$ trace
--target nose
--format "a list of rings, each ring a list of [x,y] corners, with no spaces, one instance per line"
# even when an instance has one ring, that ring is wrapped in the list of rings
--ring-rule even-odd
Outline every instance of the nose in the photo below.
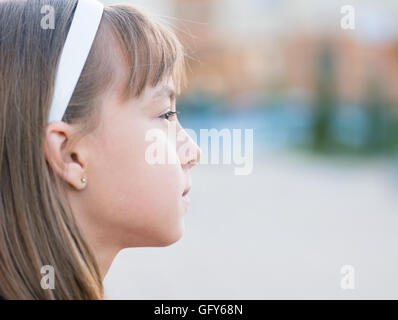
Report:
[[[178,154],[180,158],[181,166],[185,169],[189,170],[200,162],[201,154],[201,149],[197,144],[185,130],[181,127],[181,132],[178,134],[183,136],[182,141],[178,146]]]

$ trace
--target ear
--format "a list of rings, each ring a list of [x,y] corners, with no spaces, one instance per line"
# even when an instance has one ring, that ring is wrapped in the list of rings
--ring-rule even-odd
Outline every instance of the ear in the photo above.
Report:
[[[62,121],[54,121],[46,125],[46,137],[44,145],[44,151],[46,159],[53,169],[61,178],[75,189],[80,190],[84,188],[86,184],[81,179],[85,176],[87,165],[83,150],[78,145],[70,149],[71,139],[73,131],[72,126]]]

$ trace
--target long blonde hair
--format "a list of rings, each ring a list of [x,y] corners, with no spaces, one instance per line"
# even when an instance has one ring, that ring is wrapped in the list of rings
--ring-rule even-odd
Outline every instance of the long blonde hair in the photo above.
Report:
[[[7,299],[103,299],[104,295],[100,272],[94,255],[79,229],[70,206],[66,200],[63,182],[54,172],[44,157],[45,133],[58,61],[71,23],[77,0],[0,0],[0,295]],[[116,41],[130,75],[123,92],[123,99],[140,96],[147,85],[155,86],[166,76],[173,76],[178,93],[185,82],[185,51],[170,28],[130,5],[119,4],[105,6],[103,17],[85,66],[63,119],[67,123],[76,124],[80,130],[75,137],[80,137],[94,129],[98,122],[102,95],[115,80],[115,64],[120,62],[110,41]],[[49,264],[55,269],[55,288],[44,290],[40,284],[42,278],[41,267]],[[45,5],[53,6],[55,15],[55,29],[42,29],[40,22],[42,17],[41,8]]]

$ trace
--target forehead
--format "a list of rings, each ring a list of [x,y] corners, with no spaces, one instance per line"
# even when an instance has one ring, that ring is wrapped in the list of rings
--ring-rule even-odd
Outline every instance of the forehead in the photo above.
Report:
[[[146,101],[153,100],[162,100],[166,98],[169,98],[173,100],[176,96],[176,94],[174,82],[172,77],[171,76],[165,78],[159,82],[156,86],[147,85],[142,93],[142,95],[137,99],[148,100]]]
[[[155,88],[153,93],[152,96],[153,99],[165,98],[169,98],[172,100],[174,100],[176,95],[174,85],[169,83],[168,84],[162,83],[156,87]]]
[[[161,102],[170,100],[173,104],[176,98],[176,94],[173,80],[171,78],[161,82],[154,87],[150,86],[147,86],[139,97],[135,97],[131,98],[126,101],[128,103],[136,103],[136,106],[140,109],[146,109],[154,103],[156,105]]]
[[[129,77],[129,69],[127,63],[121,59],[116,59],[113,62],[115,66],[113,72],[114,70],[115,76],[111,88],[112,93],[116,96],[119,103],[127,102],[133,100],[144,102],[149,102],[155,100],[162,100],[169,97],[173,101],[176,97],[176,93],[175,84],[172,76],[167,76],[162,80],[154,87],[148,84],[143,91],[140,96],[136,97],[128,97],[124,96]]]

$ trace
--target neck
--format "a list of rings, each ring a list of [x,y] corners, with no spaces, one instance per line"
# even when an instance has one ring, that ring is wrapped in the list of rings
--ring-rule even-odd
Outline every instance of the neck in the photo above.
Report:
[[[99,268],[100,269],[101,279],[103,281],[114,259],[118,253],[122,249],[111,241],[109,236],[105,229],[102,233],[100,229],[96,227],[93,221],[86,223],[82,221],[78,221],[79,223],[79,227],[83,234],[85,240],[88,244],[91,250],[94,255]]]
[[[103,281],[114,259],[119,251],[119,249],[108,247],[100,243],[95,243],[95,240],[88,240],[91,248],[94,254],[100,270],[101,280]]]
[[[72,200],[71,202],[74,215],[76,219],[80,230],[85,240],[88,244],[95,258],[99,268],[102,282],[103,281],[115,257],[122,248],[117,243],[110,241],[109,230],[91,219],[90,220],[90,215],[85,214],[85,209],[80,207],[77,203]]]

